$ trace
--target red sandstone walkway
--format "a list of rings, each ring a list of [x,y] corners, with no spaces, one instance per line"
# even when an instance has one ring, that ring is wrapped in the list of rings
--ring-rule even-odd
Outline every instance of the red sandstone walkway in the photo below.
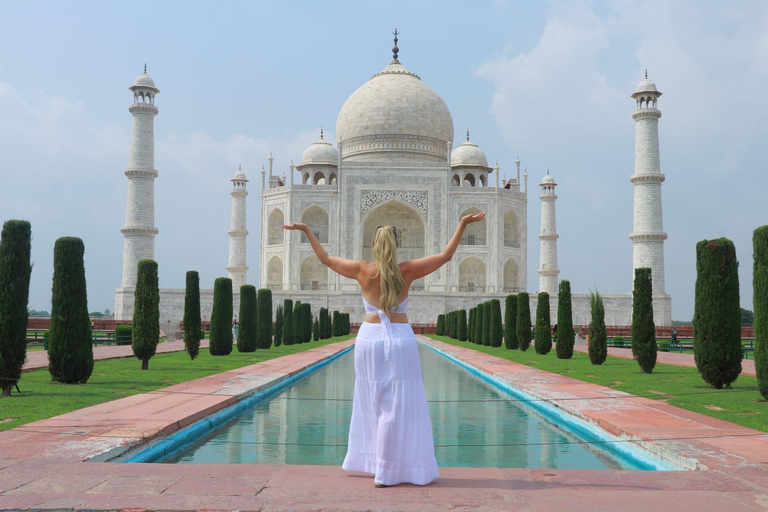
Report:
[[[148,393],[106,403],[0,433],[0,509],[56,509],[245,510],[403,510],[548,511],[563,510],[594,511],[741,511],[768,510],[768,439],[764,437],[732,437],[757,432],[643,398],[630,398],[627,394],[493,357],[473,350],[422,338],[425,342],[514,385],[628,438],[642,438],[661,453],[714,470],[666,472],[484,468],[441,468],[441,478],[426,487],[405,485],[384,489],[373,488],[371,476],[346,473],[336,466],[270,465],[233,464],[229,465],[124,464],[82,461],[109,450],[120,450],[140,439],[173,432],[262,388],[349,346],[351,341],[325,346]],[[696,436],[709,439],[668,441],[663,439]],[[558,398],[588,398],[558,402]]]
[[[693,354],[688,353],[661,352],[660,350],[657,354],[657,362],[659,363],[690,367],[696,367]],[[632,350],[628,348],[624,348],[608,347],[607,352],[609,356],[631,359],[633,359]],[[742,375],[756,376],[755,364],[753,359],[742,359]],[[574,348],[577,352],[587,353],[589,348],[585,345],[575,345]]]
[[[134,357],[131,345],[111,346],[103,345],[93,348],[94,360],[100,360],[129,357]],[[48,356],[47,351],[43,350],[27,351],[27,360],[23,368],[24,372],[48,367]],[[167,342],[169,341],[158,343],[156,353],[167,353],[185,350],[184,341]],[[201,340],[201,348],[208,348],[209,340]]]

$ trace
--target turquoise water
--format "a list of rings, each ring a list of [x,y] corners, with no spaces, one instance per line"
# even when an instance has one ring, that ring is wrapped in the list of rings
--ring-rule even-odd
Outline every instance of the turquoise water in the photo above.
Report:
[[[511,397],[494,389],[433,350],[420,344],[419,351],[434,432],[436,457],[440,466],[606,469],[646,469],[630,458],[626,459],[606,450],[599,444],[590,444],[566,428],[559,426]],[[200,439],[197,444],[158,462],[189,463],[327,464],[340,465],[345,457],[354,383],[354,353],[350,352],[271,399],[253,407],[223,427]]]

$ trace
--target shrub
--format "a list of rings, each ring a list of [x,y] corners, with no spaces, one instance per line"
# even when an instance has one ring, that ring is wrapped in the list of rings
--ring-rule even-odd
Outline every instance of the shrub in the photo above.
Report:
[[[633,355],[637,361],[643,373],[652,373],[657,359],[657,346],[655,338],[655,327],[653,317],[652,290],[652,277],[650,268],[636,268],[635,273],[635,278],[633,294],[632,315],[632,338],[631,343]]]
[[[753,293],[754,327],[755,342],[754,355],[756,374],[759,389],[764,398],[768,399],[768,225],[759,228],[754,231],[753,238],[754,263],[753,270]]]
[[[546,292],[540,292],[538,296],[536,316],[536,325],[534,346],[537,353],[542,355],[547,354],[551,351],[552,346],[551,327],[549,294]]]
[[[443,328],[444,324],[445,316],[444,314],[439,314],[437,319],[436,332],[437,335],[443,335]]]
[[[466,309],[459,310],[457,315],[458,321],[458,341],[467,341],[467,313]]]
[[[347,334],[347,335],[351,333],[351,327],[350,316],[349,312],[344,314],[345,324],[345,334]]]
[[[302,302],[298,300],[294,303],[293,313],[294,311],[293,319],[294,339],[294,343],[299,344],[303,343],[303,328],[302,326],[303,318],[301,315],[301,306]]]
[[[491,332],[490,334],[491,316],[491,307],[490,300],[483,302],[483,322],[481,334],[482,344],[485,346],[490,346],[490,340]]]
[[[504,335],[505,349],[519,349],[519,344],[516,330],[517,312],[517,295],[511,294],[506,296],[505,301]]]
[[[703,240],[696,245],[697,261],[697,277],[695,286],[694,325],[694,356],[697,367],[704,381],[717,389],[730,386],[737,378],[741,372],[742,349],[741,344],[741,319],[738,272],[738,263],[733,242],[724,238],[714,240]]]
[[[468,317],[467,336],[467,341],[473,342],[474,324],[474,317],[476,310],[475,306],[469,309]]]
[[[31,225],[28,221],[16,220],[9,220],[4,223],[0,237],[0,386],[3,396],[10,396],[12,387],[16,385],[21,376],[23,366],[26,360],[26,332],[28,321],[28,302],[31,271]]]
[[[624,345],[624,338],[621,336],[614,336],[613,341],[613,346],[616,347],[622,348]]]
[[[319,319],[320,339],[326,339],[331,337],[329,326],[330,325],[327,308],[321,308],[319,314]]]
[[[135,357],[142,361],[142,370],[147,370],[149,361],[155,354],[160,335],[159,330],[159,301],[158,264],[153,260],[145,259],[138,262],[133,322],[132,348]]]
[[[274,329],[274,343],[275,347],[279,347],[282,343],[283,327],[283,305],[278,305],[276,309],[276,315]]]
[[[484,311],[484,303],[478,303],[476,307],[477,308],[476,315],[475,324],[474,343],[478,344],[482,344],[482,334]]]
[[[293,301],[290,299],[284,299],[283,312],[283,343],[286,345],[293,345],[295,340],[294,332],[293,309]]]
[[[261,349],[269,349],[272,345],[273,321],[272,316],[273,306],[271,289],[266,288],[258,289],[257,302],[257,333],[258,347]]]
[[[115,327],[115,338],[116,344],[132,344],[132,325],[119,325]]]
[[[527,292],[522,292],[518,294],[517,305],[517,313],[516,332],[520,350],[525,351],[530,347],[531,337],[531,320],[529,296]]]
[[[301,303],[303,319],[302,317],[303,343],[307,343],[311,341],[312,337],[312,318],[311,305],[308,303]]]
[[[185,331],[184,336],[185,349],[192,361],[199,355],[200,341],[204,335],[202,330],[200,301],[199,280],[199,274],[195,271],[188,271],[186,274],[186,282],[183,325]]]
[[[227,355],[231,353],[233,346],[232,321],[233,321],[233,304],[232,281],[230,278],[219,277],[214,281],[214,289],[213,306],[211,320],[209,348],[210,354],[214,356]]]
[[[596,365],[601,365],[606,361],[607,355],[607,335],[604,317],[605,316],[604,307],[601,295],[596,291],[590,294],[591,320],[589,326],[589,343],[588,350],[590,361]]]
[[[237,343],[238,352],[254,352],[259,348],[257,344],[257,320],[258,310],[256,289],[255,286],[246,284],[241,286],[240,292],[239,325]]]
[[[562,280],[559,285],[557,323],[556,355],[560,359],[570,359],[573,355],[575,340],[575,331],[573,325],[571,288],[569,280]]]
[[[500,347],[502,343],[503,334],[502,320],[500,302],[497,298],[490,301],[490,318],[489,335],[490,345],[493,347]]]
[[[314,320],[313,327],[313,340],[317,342],[320,338],[319,337],[319,332],[320,328],[319,323],[319,318],[316,317]]]

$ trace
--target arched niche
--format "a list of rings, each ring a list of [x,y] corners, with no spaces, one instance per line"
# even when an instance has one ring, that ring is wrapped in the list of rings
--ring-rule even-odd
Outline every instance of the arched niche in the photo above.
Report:
[[[300,284],[301,290],[313,291],[324,290],[328,290],[328,268],[320,262],[316,255],[310,255],[301,262],[300,269]]]
[[[518,215],[513,211],[511,210],[504,215],[504,246],[517,248],[521,247],[520,236],[520,225]]]
[[[327,243],[329,238],[329,217],[327,212],[323,209],[316,205],[313,205],[308,208],[302,213],[301,222],[307,224],[312,231],[321,243]],[[301,243],[308,243],[309,241],[307,237],[304,233],[301,233]]]
[[[280,257],[274,256],[268,261],[267,270],[267,288],[274,290],[283,290],[283,263]]]
[[[460,241],[460,245],[487,245],[487,223],[486,218],[482,220],[468,225],[465,229]],[[467,215],[482,213],[477,207],[473,207],[466,210],[461,213],[458,220]]]
[[[268,224],[267,245],[275,245],[284,243],[284,236],[285,231],[281,228],[285,223],[283,211],[276,207],[268,216]]]
[[[511,258],[505,262],[503,273],[503,287],[505,292],[516,292],[520,289],[519,280],[519,266],[516,260]]]
[[[469,257],[462,261],[459,267],[459,292],[484,292],[486,284],[486,266],[481,260],[475,257]]]

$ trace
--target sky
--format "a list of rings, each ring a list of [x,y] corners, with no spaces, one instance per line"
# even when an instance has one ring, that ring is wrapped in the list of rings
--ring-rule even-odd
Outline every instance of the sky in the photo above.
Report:
[[[0,217],[0,221],[19,217],[32,223],[33,241],[30,309],[50,310],[54,240],[65,235],[83,238],[90,311],[114,310],[114,290],[120,285],[128,157],[131,127],[129,86],[146,65],[161,92],[156,99],[155,137],[157,257],[162,288],[183,288],[186,270],[198,270],[205,289],[227,270],[231,177],[240,165],[249,177],[248,228],[249,283],[258,283],[260,169],[272,152],[276,171],[281,175],[325,127],[326,139],[333,141],[337,114],[347,97],[391,60],[392,29],[399,29],[400,61],[441,95],[451,110],[458,142],[467,128],[490,162],[499,162],[502,176],[512,177],[517,154],[529,174],[528,290],[538,290],[539,181],[549,170],[558,182],[557,220],[560,279],[570,279],[574,292],[630,293],[632,286],[632,220],[635,100],[629,98],[646,71],[663,94],[657,105],[663,114],[659,126],[664,209],[666,290],[672,297],[673,320],[688,320],[693,316],[696,242],[726,236],[736,244],[742,306],[752,310],[752,231],[767,222],[768,168],[764,149],[768,138],[768,3],[759,1],[617,1],[361,2],[220,2],[168,1],[151,3],[0,1]]]

